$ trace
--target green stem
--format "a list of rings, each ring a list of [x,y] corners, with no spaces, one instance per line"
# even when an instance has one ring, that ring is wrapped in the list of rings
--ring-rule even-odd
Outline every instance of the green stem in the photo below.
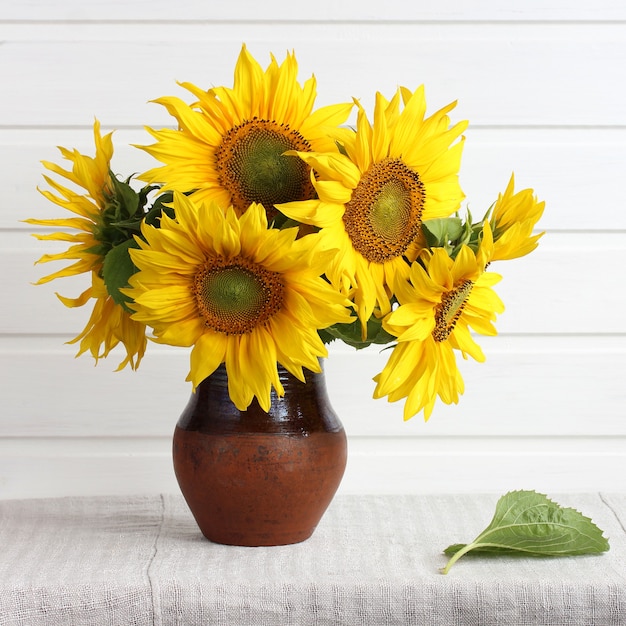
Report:
[[[475,543],[470,543],[472,544],[468,544],[458,551],[450,558],[445,567],[440,570],[443,575],[447,574],[454,563],[464,555],[475,547]]]

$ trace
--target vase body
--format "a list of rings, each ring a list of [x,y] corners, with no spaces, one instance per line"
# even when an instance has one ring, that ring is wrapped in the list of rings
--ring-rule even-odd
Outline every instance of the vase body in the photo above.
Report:
[[[301,542],[310,537],[334,496],[343,476],[347,458],[346,432],[329,402],[323,373],[305,372],[307,383],[302,383],[281,367],[278,372],[286,394],[281,398],[272,390],[270,411],[265,413],[255,398],[246,411],[239,411],[229,398],[227,374],[223,365],[196,388],[176,426],[173,439],[174,470],[182,493],[200,529],[206,538],[217,543],[247,546],[285,545]]]

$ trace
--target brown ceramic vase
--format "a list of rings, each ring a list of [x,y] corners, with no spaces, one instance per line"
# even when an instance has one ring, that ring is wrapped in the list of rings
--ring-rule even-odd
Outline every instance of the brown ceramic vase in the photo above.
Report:
[[[223,365],[197,387],[176,426],[173,439],[173,458],[175,473],[182,493],[200,529],[206,538],[216,543],[245,546],[266,546],[298,543],[310,537],[334,496],[343,476],[347,458],[347,443],[344,429],[328,400],[324,375],[306,371],[306,385],[280,367],[278,372],[286,394],[281,398],[272,391],[270,412],[263,411],[255,400],[246,411],[237,410],[228,395],[226,370]]]

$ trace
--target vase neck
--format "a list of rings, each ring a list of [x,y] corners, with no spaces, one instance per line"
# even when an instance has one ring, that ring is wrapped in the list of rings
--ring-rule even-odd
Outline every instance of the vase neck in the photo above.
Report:
[[[306,383],[300,381],[279,365],[278,371],[280,380],[285,392],[281,398],[272,388],[270,409],[266,413],[260,406],[255,398],[245,411],[241,411],[235,407],[228,394],[228,376],[223,363],[217,370],[198,385],[178,423],[178,427],[188,430],[195,430],[208,433],[216,431],[247,432],[270,432],[299,434],[320,431],[338,431],[343,427],[333,410],[328,399],[324,372],[316,373],[304,369]]]

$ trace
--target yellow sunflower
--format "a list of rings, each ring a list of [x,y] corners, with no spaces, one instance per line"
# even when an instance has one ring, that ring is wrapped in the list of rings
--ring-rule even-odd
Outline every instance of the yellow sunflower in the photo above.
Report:
[[[255,396],[264,410],[269,410],[271,385],[282,396],[284,392],[277,373],[277,362],[304,382],[303,367],[320,372],[319,358],[328,355],[317,331],[338,322],[349,322],[348,301],[321,278],[327,256],[315,249],[316,234],[296,239],[297,229],[269,229],[263,205],[253,204],[239,217],[232,206],[224,212],[211,203],[198,204],[195,198],[174,193],[175,218],[162,217],[160,228],[143,225],[140,250],[130,250],[132,258],[139,271],[130,279],[131,289],[124,290],[134,301],[135,319],[152,327],[158,342],[181,346],[192,346],[189,377],[195,387],[222,363],[226,365],[231,400],[241,410],[245,410]]]
[[[374,378],[377,384],[374,394],[375,399],[387,396],[390,402],[405,398],[404,419],[409,419],[423,409],[426,421],[430,416],[438,396],[446,404],[456,403],[464,390],[464,384],[456,363],[455,350],[482,362],[485,358],[481,349],[471,337],[470,329],[484,335],[496,335],[496,330],[492,323],[505,307],[491,287],[501,279],[499,275],[484,271],[484,259],[489,257],[489,252],[475,254],[469,247],[463,246],[454,261],[442,247],[425,252],[410,268],[410,280],[398,286],[397,294],[400,305],[383,320],[384,329],[397,338],[397,343],[383,371]],[[486,246],[491,245],[488,231],[484,241]]]
[[[398,278],[407,278],[410,265],[424,245],[421,226],[424,220],[447,217],[458,209],[464,196],[458,180],[463,141],[457,141],[468,124],[462,121],[451,127],[448,112],[454,108],[454,102],[427,118],[424,90],[421,86],[414,92],[401,88],[389,102],[379,92],[376,96],[373,125],[359,105],[356,132],[342,134],[344,153],[297,152],[300,158],[314,169],[317,179],[312,181],[319,198],[277,206],[289,218],[321,228],[322,245],[339,251],[326,273],[330,280],[337,288],[350,292],[355,302],[364,334],[366,322],[377,308],[382,316],[390,310],[391,285]]]
[[[537,247],[538,241],[544,233],[533,235],[533,229],[544,212],[545,202],[539,202],[531,189],[527,189],[514,193],[514,176],[512,175],[504,194],[500,194],[491,212],[490,220],[494,238],[493,260],[508,260],[527,255]]]
[[[121,342],[126,350],[126,356],[117,369],[121,369],[129,364],[134,369],[138,366],[144,354],[146,345],[145,326],[131,319],[130,314],[121,304],[116,304],[106,288],[102,279],[104,259],[108,252],[126,237],[111,224],[125,200],[118,197],[118,181],[114,181],[110,169],[110,163],[113,153],[112,134],[101,135],[99,121],[94,122],[95,157],[91,157],[60,147],[62,156],[72,163],[72,168],[67,170],[56,164],[49,162],[42,163],[48,170],[86,191],[80,194],[62,185],[45,174],[44,178],[56,194],[48,190],[39,190],[48,200],[73,213],[76,217],[53,219],[27,219],[26,223],[40,226],[71,229],[78,232],[57,232],[33,235],[40,240],[64,241],[73,244],[64,252],[43,255],[37,263],[64,260],[74,261],[71,265],[39,279],[36,284],[42,284],[60,278],[86,273],[90,274],[91,286],[76,298],[58,297],[67,307],[80,307],[95,298],[94,309],[84,330],[69,343],[81,342],[77,356],[89,351],[96,361],[108,355],[112,349]]]
[[[271,220],[276,216],[275,203],[314,198],[308,165],[296,158],[283,155],[286,151],[337,150],[328,133],[345,122],[352,108],[352,103],[331,105],[313,111],[316,94],[316,82],[313,76],[301,86],[297,80],[298,65],[294,54],[289,54],[280,66],[272,55],[270,64],[265,72],[243,45],[235,70],[233,88],[217,87],[205,91],[190,83],[180,84],[198,99],[190,106],[175,96],[157,99],[178,122],[178,129],[147,130],[158,142],[142,148],[164,164],[143,174],[140,178],[148,182],[163,184],[163,191],[195,192],[200,202],[214,201],[224,209],[232,205],[241,215],[252,202],[263,204]]]

